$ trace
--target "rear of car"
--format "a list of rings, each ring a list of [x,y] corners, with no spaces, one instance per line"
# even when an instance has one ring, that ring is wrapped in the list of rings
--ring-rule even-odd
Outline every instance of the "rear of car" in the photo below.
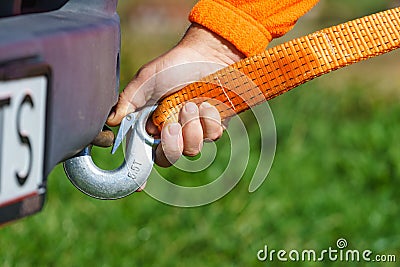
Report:
[[[119,18],[116,12],[117,0],[1,0],[0,5],[0,224],[14,220],[40,211],[43,205],[46,191],[46,178],[55,165],[77,153],[90,143],[101,130],[112,107],[116,102],[118,97],[120,36]]]

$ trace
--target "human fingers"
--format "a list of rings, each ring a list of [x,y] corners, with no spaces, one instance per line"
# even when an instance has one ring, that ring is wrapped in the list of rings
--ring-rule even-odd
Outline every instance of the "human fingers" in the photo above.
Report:
[[[162,167],[168,167],[177,161],[182,154],[189,156],[194,156],[201,152],[203,143],[203,139],[214,140],[220,138],[223,132],[220,115],[217,109],[208,103],[201,104],[199,109],[195,103],[189,102],[182,109],[180,113],[180,123],[172,123],[165,125],[161,132],[161,145],[157,146],[155,163]],[[157,128],[149,122],[146,127],[149,133],[151,129],[153,129],[152,134],[157,134]]]
[[[162,167],[169,167],[179,159],[182,154],[183,150],[183,144],[182,129],[180,123],[169,123],[162,128],[161,135],[161,143],[157,146],[156,150],[155,163]]]
[[[182,126],[183,143],[184,145],[183,154],[187,156],[195,156],[200,153],[203,143],[203,131],[201,121],[199,117],[199,110],[196,104],[192,102],[189,102],[183,107],[180,113],[180,122]]]
[[[204,140],[209,141],[214,141],[218,139],[222,136],[223,131],[223,127],[222,127],[220,114],[216,108],[207,102],[204,102],[200,105],[199,110],[199,115],[200,117],[203,130],[203,136]]]

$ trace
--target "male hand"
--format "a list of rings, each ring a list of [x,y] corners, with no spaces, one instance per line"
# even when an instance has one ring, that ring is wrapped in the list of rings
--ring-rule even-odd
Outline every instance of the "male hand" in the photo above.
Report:
[[[146,105],[153,105],[162,98],[178,90],[188,83],[197,81],[203,77],[237,61],[244,58],[243,54],[227,41],[198,24],[192,24],[180,42],[171,50],[143,66],[120,95],[117,104],[107,120],[107,124],[111,126],[119,125],[123,117]],[[161,144],[157,147],[155,160],[156,164],[165,167],[169,166],[178,160],[181,155],[194,156],[201,151],[203,140],[215,140],[221,137],[223,130],[219,113],[216,108],[204,101],[199,107],[190,101],[180,110],[180,123],[170,123],[164,126],[160,134],[157,127],[149,121],[147,125],[147,131],[151,134],[161,138]]]

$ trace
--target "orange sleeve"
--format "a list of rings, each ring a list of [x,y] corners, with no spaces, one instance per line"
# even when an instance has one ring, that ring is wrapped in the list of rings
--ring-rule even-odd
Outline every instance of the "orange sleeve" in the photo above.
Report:
[[[189,16],[189,20],[205,27],[227,40],[237,47],[241,52],[248,56],[264,51],[269,43],[273,38],[280,37],[293,28],[298,19],[312,8],[319,0],[200,0],[194,7]]]

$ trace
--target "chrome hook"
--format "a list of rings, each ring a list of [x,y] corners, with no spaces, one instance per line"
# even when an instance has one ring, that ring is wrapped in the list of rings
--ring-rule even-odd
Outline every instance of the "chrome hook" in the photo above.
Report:
[[[91,152],[91,147],[86,147],[82,152],[70,159],[64,162],[64,169],[70,181],[82,192],[92,197],[100,199],[116,199],[124,197],[138,190],[146,181],[152,169],[154,157],[153,152],[153,146],[158,141],[148,135],[145,129],[146,122],[154,107],[147,107],[139,111],[129,114],[132,124],[127,134],[127,143],[125,159],[121,166],[114,170],[104,170],[95,165],[92,159]]]

